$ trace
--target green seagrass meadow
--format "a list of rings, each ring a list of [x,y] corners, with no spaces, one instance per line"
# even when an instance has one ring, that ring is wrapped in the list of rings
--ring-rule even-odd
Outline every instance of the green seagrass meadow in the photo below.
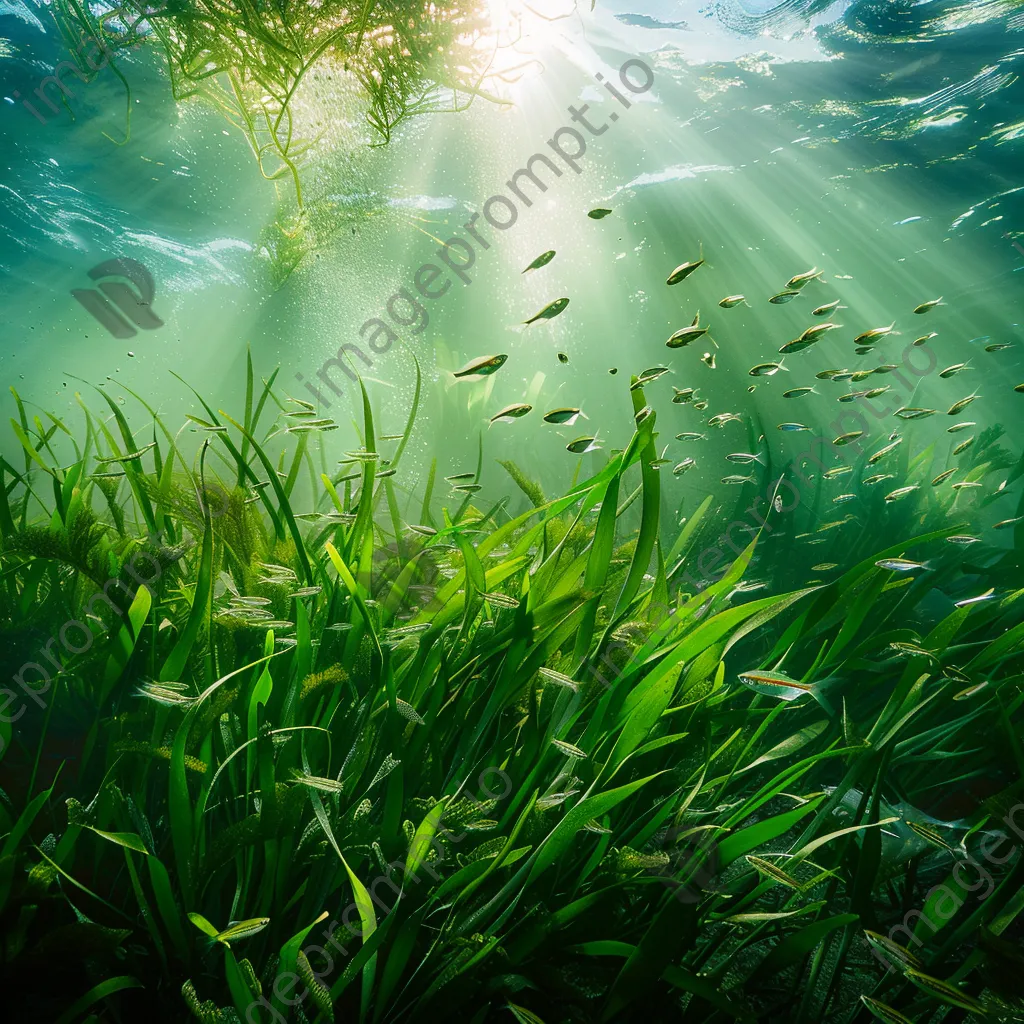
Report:
[[[197,416],[167,424],[142,397],[97,387],[74,424],[17,404],[22,463],[4,462],[0,506],[4,683],[0,873],[5,1017],[10,1020],[391,1021],[870,1020],[1021,1020],[1020,915],[1024,905],[1021,718],[1023,629],[1019,525],[1005,547],[955,542],[966,528],[930,492],[877,513],[885,528],[842,543],[842,574],[812,572],[840,542],[795,546],[772,511],[736,557],[696,588],[685,581],[734,513],[706,498],[679,527],[662,519],[656,424],[641,387],[627,392],[640,423],[623,450],[602,454],[553,500],[510,462],[507,497],[481,508],[469,491],[402,477],[421,388],[402,435],[381,439],[366,392],[360,449],[342,454],[332,442],[332,423],[256,376],[249,362],[244,409],[229,415],[196,396]],[[927,473],[929,455],[903,453],[907,478]],[[1002,450],[971,473],[1006,472]]]

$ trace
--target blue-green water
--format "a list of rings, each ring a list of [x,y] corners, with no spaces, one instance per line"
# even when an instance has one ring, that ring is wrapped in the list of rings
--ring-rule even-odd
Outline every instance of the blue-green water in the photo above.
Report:
[[[865,453],[897,431],[912,452],[934,445],[929,476],[959,464],[952,446],[987,426],[1001,425],[1006,449],[1019,453],[1022,362],[1020,289],[1024,267],[1024,184],[1021,173],[1024,5],[1006,2],[684,3],[618,1],[544,7],[550,22],[525,9],[515,44],[496,4],[496,62],[513,70],[463,112],[425,115],[405,123],[388,147],[374,146],[344,83],[313,83],[303,95],[298,117],[324,133],[304,159],[302,172],[310,220],[285,271],[267,253],[280,248],[295,199],[288,181],[263,179],[240,132],[200,98],[176,104],[154,46],[123,57],[118,66],[131,86],[131,136],[125,143],[125,86],[108,68],[85,85],[70,77],[74,99],[42,124],[19,104],[66,54],[47,7],[4,2],[2,214],[3,376],[29,404],[75,420],[81,380],[144,394],[177,428],[198,408],[176,372],[218,408],[239,407],[247,346],[260,374],[282,366],[278,381],[289,394],[311,400],[306,384],[373,317],[386,317],[387,303],[452,236],[469,238],[463,226],[538,151],[556,160],[543,194],[527,181],[515,224],[503,231],[483,223],[471,266],[423,309],[388,350],[356,361],[386,433],[400,433],[412,399],[416,354],[425,375],[424,401],[412,449],[421,481],[434,455],[441,475],[475,468],[478,440],[484,434],[483,488],[497,497],[511,486],[495,459],[514,459],[551,491],[566,485],[578,463],[564,446],[582,433],[621,448],[632,430],[628,375],[660,363],[673,371],[646,389],[657,412],[669,504],[685,511],[709,491],[737,496],[721,478],[752,471],[724,460],[727,453],[756,453],[776,467],[806,449],[808,438],[865,428]],[[112,258],[136,259],[153,274],[159,328],[116,339],[71,296],[95,265]],[[815,321],[809,310],[836,299],[841,326],[768,377],[748,374]],[[329,436],[340,452],[357,444],[358,393],[336,367],[316,384],[342,429]],[[576,174],[546,144],[584,103],[603,134],[589,136]],[[594,77],[617,82],[619,66],[637,57],[652,69],[654,85],[623,108]],[[449,374],[471,358],[500,352],[510,357],[498,374],[457,384]],[[899,370],[858,385],[815,380],[821,369],[869,369],[883,361]],[[664,341],[698,313],[713,338],[672,352]],[[824,274],[787,305],[767,302],[791,277],[816,266]],[[948,406],[977,391],[965,415],[978,429],[948,436]],[[895,321],[895,331],[867,355],[854,354],[854,335]],[[586,416],[571,427],[544,424],[540,415],[558,406],[578,406]],[[487,429],[494,412],[516,401],[535,406],[526,418]],[[523,328],[522,321],[562,295],[571,301],[563,315]],[[707,264],[675,288],[664,283],[674,266],[702,255]],[[707,409],[671,404],[672,387],[696,388]],[[830,519],[839,480],[814,496],[819,519]],[[879,399],[838,403],[847,392],[889,384]],[[939,410],[919,421],[899,421],[891,412],[906,406]],[[522,275],[528,262],[550,248],[558,254],[546,267]],[[719,299],[739,292],[751,305],[721,310]],[[945,305],[915,317],[915,305],[941,296]],[[785,400],[784,390],[811,385],[819,393]],[[708,428],[712,415],[730,412],[742,420]],[[670,470],[688,455],[697,465],[675,477]],[[782,422],[801,422],[809,432],[779,432]],[[968,367],[945,380],[938,372],[963,361]],[[675,442],[684,430],[707,435],[702,441]],[[603,221],[585,216],[595,206],[613,210]]]

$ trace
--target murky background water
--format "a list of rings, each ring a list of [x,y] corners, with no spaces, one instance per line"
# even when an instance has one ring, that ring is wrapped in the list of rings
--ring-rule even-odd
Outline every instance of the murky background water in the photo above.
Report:
[[[808,433],[781,433],[778,423],[799,421],[827,439],[867,422],[866,444],[881,446],[896,428],[914,452],[934,443],[932,473],[951,465],[948,406],[977,390],[964,418],[1005,429],[1004,447],[1019,453],[1024,361],[1021,300],[1024,264],[1024,184],[1022,180],[1024,4],[1007,2],[678,2],[599,0],[595,11],[545,4],[551,22],[524,11],[520,41],[497,51],[515,80],[495,84],[503,103],[478,100],[465,112],[416,118],[386,148],[372,147],[343,87],[316,86],[304,97],[303,116],[329,126],[303,172],[312,219],[287,277],[266,253],[283,245],[274,217],[290,202],[288,186],[262,180],[244,140],[219,113],[197,102],[173,103],[157,55],[145,49],[119,62],[131,88],[131,136],[124,144],[126,90],[109,68],[86,85],[70,76],[71,108],[37,121],[20,103],[65,55],[47,8],[6,0],[0,6],[3,168],[0,174],[4,325],[0,355],[3,376],[30,404],[76,420],[74,392],[113,377],[152,401],[176,429],[197,408],[177,372],[218,408],[239,408],[247,345],[261,375],[280,365],[279,384],[297,397],[342,344],[359,343],[359,325],[383,313],[388,301],[497,192],[569,120],[568,105],[589,104],[588,119],[609,129],[589,139],[578,173],[542,174],[549,184],[503,233],[484,224],[469,277],[427,305],[430,323],[362,366],[384,433],[399,433],[409,412],[417,355],[424,372],[423,405],[404,488],[414,490],[435,455],[441,475],[474,468],[480,433],[485,435],[484,486],[497,496],[512,485],[494,459],[515,459],[550,492],[566,487],[578,463],[564,445],[581,434],[595,434],[608,447],[623,446],[632,431],[629,374],[660,363],[673,371],[647,388],[670,463],[663,470],[672,509],[691,507],[726,475],[751,471],[724,461],[729,452],[756,452],[776,466],[806,448]],[[142,262],[156,281],[153,309],[165,325],[129,339],[114,339],[71,295],[97,263],[121,256]],[[749,376],[814,321],[810,309],[840,298],[836,329],[773,376]],[[625,110],[597,83],[635,56],[651,66],[655,83]],[[340,453],[358,442],[352,422],[361,413],[352,383],[334,370],[341,397],[319,385],[342,429],[327,436]],[[455,383],[449,373],[475,356],[507,352],[507,365],[485,381]],[[859,385],[815,380],[821,369],[868,369],[883,361],[900,370]],[[669,351],[664,340],[698,313],[716,341]],[[825,274],[786,306],[767,302],[791,277],[816,266]],[[864,356],[854,354],[853,336],[894,321],[896,332]],[[875,418],[839,395],[888,383]],[[557,406],[580,406],[588,418],[570,427],[544,424],[540,415]],[[521,322],[561,295],[572,300],[562,316],[524,328]],[[515,424],[487,424],[502,405],[526,401],[535,411]],[[669,271],[702,254],[708,263],[678,287],[665,287]],[[673,388],[697,387],[708,408],[671,404]],[[911,423],[892,418],[898,406],[937,408],[937,415]],[[527,263],[549,248],[558,252],[551,264],[523,276]],[[743,414],[743,421],[709,429],[707,419],[723,411]],[[721,310],[721,297],[743,293],[751,305]],[[941,296],[945,305],[915,317],[915,305]],[[819,393],[785,400],[782,391],[809,385]],[[688,455],[698,464],[675,478],[670,468]],[[830,491],[817,495],[820,517],[831,516]],[[672,439],[683,430],[709,435],[690,444]],[[962,361],[970,367],[944,380],[938,372]],[[613,210],[604,220],[587,219],[594,206]],[[934,330],[938,336],[915,349],[913,340]]]

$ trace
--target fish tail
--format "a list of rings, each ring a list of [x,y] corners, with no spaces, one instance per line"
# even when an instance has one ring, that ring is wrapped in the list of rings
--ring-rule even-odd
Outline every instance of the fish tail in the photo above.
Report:
[[[837,714],[832,703],[817,687],[811,690],[812,695],[830,718],[834,718]]]

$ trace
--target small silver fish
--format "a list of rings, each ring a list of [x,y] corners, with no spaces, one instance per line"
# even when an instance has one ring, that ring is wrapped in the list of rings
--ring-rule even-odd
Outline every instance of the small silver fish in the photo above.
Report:
[[[1007,529],[1014,527],[1024,522],[1024,516],[1014,518],[1001,521],[993,525],[993,529],[999,529],[997,530]]]
[[[776,697],[785,701],[790,701],[796,699],[806,693],[813,692],[813,685],[795,680],[781,673],[768,670],[759,669],[743,672],[738,675],[739,681],[759,693]]]
[[[732,295],[724,298],[717,304],[723,308],[732,308],[740,304],[749,305],[743,295]]]
[[[864,397],[867,399],[873,399],[886,393],[891,389],[891,385],[887,385],[881,387],[873,388],[866,391]]]
[[[799,290],[785,290],[772,296],[768,301],[773,304],[784,304],[789,302],[800,294]]]
[[[487,376],[494,373],[504,365],[508,358],[507,354],[480,357],[469,362],[464,367],[453,374],[454,378],[465,378],[473,376]]]
[[[732,462],[740,464],[749,464],[753,462],[757,462],[763,465],[763,461],[759,454],[741,453],[732,453],[725,456],[726,460]]]
[[[918,407],[902,407],[895,411],[894,415],[903,420],[914,420],[928,417],[937,413],[938,410]]]
[[[99,464],[122,463],[129,462],[138,459],[148,451],[156,446],[156,442],[154,441],[133,452],[126,453],[125,455],[105,457],[101,458],[97,457],[95,461]]]
[[[1012,347],[1012,343],[995,343],[985,347],[984,351],[991,353],[1002,351]]]
[[[854,340],[854,345],[863,345],[870,344],[894,332],[895,321],[887,327],[883,327],[871,329],[860,334]]]
[[[756,482],[753,475],[746,476],[735,474],[722,477],[721,483],[731,485],[736,485],[746,483],[752,483]]]
[[[822,305],[813,310],[811,315],[818,317],[827,316],[836,310],[844,307],[840,306],[841,300],[837,299],[832,302]]]
[[[871,465],[879,461],[887,455],[896,450],[902,443],[902,439],[894,441],[876,452],[867,459],[867,464]]]
[[[523,322],[526,325],[530,325],[541,319],[548,320],[552,319],[562,313],[568,305],[570,301],[566,296],[555,300],[550,303],[532,317]]]
[[[675,435],[676,439],[682,441],[689,441],[706,439],[707,435],[705,434],[694,432],[684,432],[679,434]]]
[[[792,422],[785,422],[777,425],[778,430],[785,432],[809,431],[810,427],[803,424]]]
[[[956,467],[944,471],[935,477],[931,482],[932,486],[938,486],[956,472]]]
[[[672,349],[683,347],[700,338],[708,333],[710,326],[701,327],[696,325],[690,325],[676,331],[666,342],[666,346]]]
[[[947,414],[950,415],[956,415],[977,398],[979,397],[976,392],[956,402],[948,409]]]
[[[907,496],[915,491],[919,489],[919,485],[909,485],[897,489],[885,495],[884,502],[889,503],[895,501]]]
[[[880,374],[887,374],[892,372],[899,367],[895,364],[881,364],[872,371],[873,373]]]
[[[490,418],[490,423],[503,422],[510,422],[528,414],[533,408],[531,405],[523,403],[516,403],[506,406]]]
[[[844,493],[846,494],[841,494],[832,499],[834,504],[843,504],[855,499],[857,496],[853,493]]]
[[[888,479],[895,479],[895,475],[890,473],[879,473],[866,478],[862,481],[866,486],[871,486]]]
[[[816,340],[823,334],[832,330],[841,329],[842,325],[830,322],[819,325],[812,325],[803,331],[798,340],[803,341],[812,341]]]
[[[937,306],[946,304],[942,302],[942,297],[939,298],[934,300],[930,300],[920,304],[914,309],[914,313],[920,315],[926,313]]]
[[[689,457],[684,459],[673,467],[673,475],[680,475],[696,465],[696,461],[691,457]]]
[[[674,285],[686,279],[704,264],[705,260],[702,258],[698,260],[686,262],[675,268],[669,276],[666,282],[669,286]]]
[[[543,416],[544,422],[555,424],[570,426],[574,424],[578,417],[582,414],[580,409],[575,407],[565,407],[552,410]]]
[[[825,471],[823,477],[830,480],[849,474],[853,471],[853,467],[848,465],[841,465]]]
[[[585,454],[595,450],[598,450],[600,446],[596,443],[596,438],[585,436],[576,439],[565,446],[566,450],[574,454]]]
[[[821,280],[823,272],[816,267],[811,270],[794,276],[787,282],[786,289],[792,289],[799,290],[806,286],[809,282],[816,279]]]
[[[958,444],[952,451],[952,455],[956,456],[962,453],[971,447],[975,441],[975,437],[971,436],[964,441]]]
[[[692,400],[697,389],[691,388],[682,389],[674,388],[675,394],[672,400],[673,404],[685,404]]]
[[[233,923],[214,936],[215,940],[224,943],[249,937],[258,933],[267,927],[270,922],[270,917],[245,920]]]
[[[863,435],[865,431],[858,431],[860,430],[846,433],[834,439],[832,443],[836,446],[845,446]]]
[[[902,558],[887,558],[874,562],[876,566],[887,570],[904,572],[928,568],[927,564],[913,561]]]
[[[938,336],[938,332],[930,332],[929,334],[919,337],[913,342],[913,346],[921,346]]]
[[[785,398],[791,398],[800,397],[812,393],[817,394],[817,393],[814,387],[805,386],[796,388],[783,392],[782,397]]]
[[[429,526],[420,524],[407,524],[408,530],[415,534],[425,537],[431,537],[437,535],[437,530]]]
[[[714,427],[718,427],[733,421],[742,421],[742,415],[730,413],[721,413],[713,416],[708,420],[708,426]]]
[[[768,362],[756,365],[749,371],[749,375],[756,376],[771,376],[781,370],[788,370],[784,365],[784,360],[779,362]]]
[[[842,403],[847,403],[855,401],[866,396],[867,394],[867,389],[855,392],[846,394],[838,398],[838,401]]]
[[[793,353],[800,352],[814,344],[814,340],[803,340],[799,338],[786,343],[780,347],[779,352],[783,355]]]
[[[646,368],[638,375],[638,380],[654,380],[659,378],[665,374],[671,372],[669,367],[659,365]]]
[[[538,269],[548,264],[556,255],[556,250],[550,250],[545,252],[532,261],[522,272],[524,274],[531,270]]]

